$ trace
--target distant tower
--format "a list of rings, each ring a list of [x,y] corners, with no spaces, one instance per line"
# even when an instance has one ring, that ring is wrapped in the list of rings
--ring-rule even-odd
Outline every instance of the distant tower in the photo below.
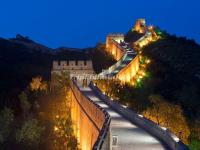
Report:
[[[135,24],[135,25],[132,30],[133,31],[135,31],[141,33],[145,33],[146,29],[146,24],[145,19],[138,19]]]

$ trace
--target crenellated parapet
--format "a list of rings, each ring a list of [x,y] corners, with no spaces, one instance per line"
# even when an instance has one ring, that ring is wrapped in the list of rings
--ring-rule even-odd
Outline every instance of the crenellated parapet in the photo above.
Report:
[[[93,65],[92,60],[56,60],[52,62],[54,63],[53,64],[51,73],[61,74],[61,72],[67,72],[69,73],[71,77],[76,77],[83,78],[90,75],[94,75]]]
[[[53,61],[52,71],[53,70],[93,70],[93,65],[91,60],[56,60],[58,61]]]

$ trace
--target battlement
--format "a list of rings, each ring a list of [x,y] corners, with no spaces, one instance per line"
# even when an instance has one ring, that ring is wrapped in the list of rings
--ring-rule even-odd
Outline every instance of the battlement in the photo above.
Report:
[[[90,60],[72,60],[66,61],[68,60],[64,60],[60,61],[53,61],[53,70],[92,70],[90,69],[94,70],[93,69],[92,61]]]
[[[110,33],[106,36],[109,37],[124,37],[124,34],[120,33]]]
[[[91,60],[63,60],[59,61],[53,61],[53,64],[51,73],[61,74],[61,72],[68,72],[70,75],[70,77],[79,77],[83,78],[89,75],[93,75],[94,74],[93,65]]]

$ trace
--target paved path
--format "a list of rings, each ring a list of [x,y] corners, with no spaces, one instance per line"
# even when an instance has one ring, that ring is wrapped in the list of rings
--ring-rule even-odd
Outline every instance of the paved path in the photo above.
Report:
[[[170,150],[167,148],[159,141],[151,135],[141,128],[132,123],[126,119],[118,113],[111,108],[94,94],[90,87],[83,88],[81,86],[81,91],[85,93],[88,97],[99,105],[107,110],[111,117],[111,131],[112,141],[116,142],[112,144],[112,150]]]

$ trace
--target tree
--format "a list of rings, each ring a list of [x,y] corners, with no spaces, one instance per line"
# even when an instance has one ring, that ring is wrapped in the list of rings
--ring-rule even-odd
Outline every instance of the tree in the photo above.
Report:
[[[67,147],[71,149],[72,150],[79,150],[78,147],[78,141],[76,137],[75,136],[71,136],[69,139],[69,142],[67,143]]]
[[[196,119],[196,120],[192,122],[191,132],[190,137],[189,148],[192,150],[199,150],[200,148],[200,119]]]
[[[58,80],[60,85],[64,91],[65,94],[69,89],[70,85],[70,77],[69,72],[61,72],[61,75],[59,76],[59,80]]]
[[[31,107],[31,105],[28,100],[27,95],[25,92],[21,92],[21,94],[19,95],[21,110],[22,108],[24,117],[27,115]]]
[[[59,150],[62,149],[76,150],[78,146],[78,143],[76,137],[74,137],[72,120],[71,117],[71,112],[70,114],[71,109],[70,100],[68,96],[69,92],[70,82],[70,77],[68,72],[62,72],[60,75],[53,73],[51,77],[51,91],[49,95],[45,95],[42,99],[43,101],[45,98],[45,103],[41,103],[41,107],[40,108],[43,112],[43,117],[40,119],[44,119],[44,121],[48,121],[49,125],[48,125],[46,130],[50,132],[45,132],[45,134],[47,138],[46,139],[42,139],[42,142],[47,143],[47,149]]]
[[[200,100],[199,88],[194,86],[185,86],[179,91],[178,91],[176,95],[175,95],[180,103],[183,105],[186,111],[188,116],[196,118],[199,116],[200,116],[200,103],[199,98]]]
[[[145,116],[149,119],[155,122],[159,125],[163,122],[164,122],[162,116],[163,118],[162,114],[163,115],[162,113],[164,112],[163,107],[165,107],[164,105],[166,104],[162,103],[161,99],[160,99],[161,97],[157,95],[154,95],[150,97],[150,100],[152,104],[152,107],[148,108],[147,110],[143,112],[144,116]]]
[[[51,88],[54,93],[56,94],[60,94],[64,95],[62,94],[66,95],[66,92],[68,92],[70,85],[70,77],[68,72],[61,72],[61,74],[59,75],[55,73],[52,74],[51,84]]]
[[[89,57],[91,57],[93,64],[94,69],[96,73],[98,73],[102,72],[102,69],[106,69],[115,63],[116,63],[116,61],[111,54],[106,51],[106,47],[105,44],[98,43],[95,48],[91,48],[88,52]]]
[[[188,142],[188,138],[190,134],[190,131],[185,118],[183,115],[183,113],[181,107],[177,105],[172,104],[163,99],[160,95],[152,95],[149,97],[151,104],[152,102],[152,106],[146,109],[143,113],[144,116],[151,120],[160,125],[168,128],[180,138],[183,142],[187,144]]]
[[[7,141],[12,131],[12,124],[14,120],[14,115],[12,110],[8,108],[3,108],[5,109],[1,110],[0,115],[0,144],[2,144],[6,141]]]
[[[73,149],[73,147],[77,147],[78,145],[78,143],[76,139],[74,139],[72,124],[72,121],[70,115],[66,116],[68,117],[60,117],[56,118],[55,123],[54,129],[54,133],[56,138],[55,137],[54,143],[55,149],[65,149],[69,148]]]
[[[17,142],[29,147],[37,147],[40,142],[42,133],[44,129],[44,127],[41,127],[36,119],[30,119],[26,121],[25,121],[21,128],[16,132],[16,140]]]
[[[39,76],[37,77],[32,78],[32,80],[30,84],[30,87],[31,91],[47,91],[47,89],[48,87],[46,82],[41,79],[43,78]]]
[[[47,82],[46,81],[42,81],[42,82],[39,89],[41,90],[39,91],[45,91],[46,92],[48,88]]]
[[[190,150],[199,150],[200,148],[200,140],[195,139],[191,141],[189,145]]]
[[[40,77],[34,77],[36,78],[32,78],[32,80],[30,84],[30,87],[32,91],[36,91],[39,90],[41,84],[42,78]]]

